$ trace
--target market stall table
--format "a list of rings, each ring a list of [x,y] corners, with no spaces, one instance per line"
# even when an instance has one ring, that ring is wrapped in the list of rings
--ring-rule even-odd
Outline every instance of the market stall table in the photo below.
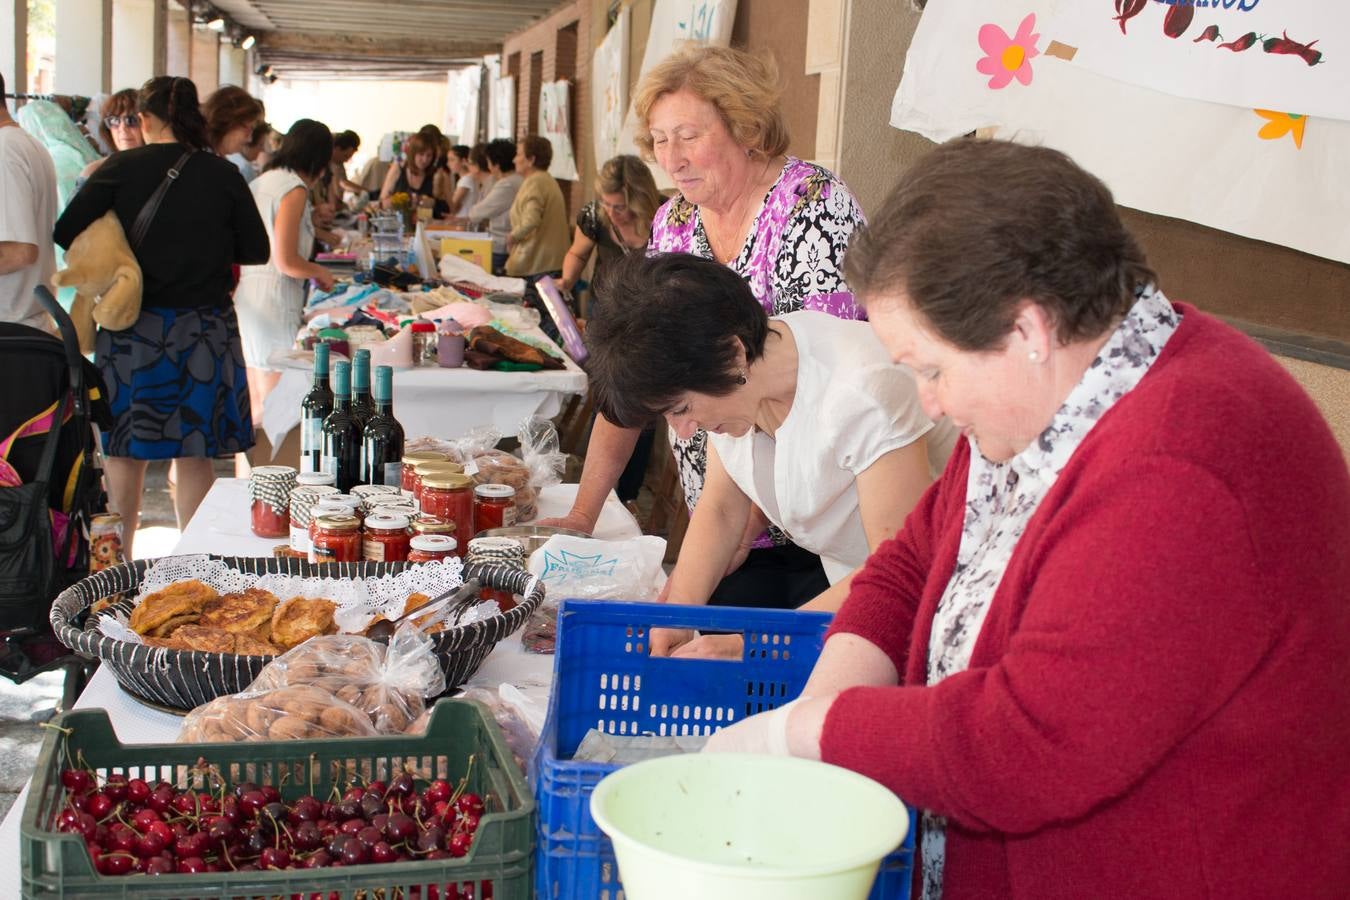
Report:
[[[250,532],[247,479],[218,479],[204,499],[173,550],[174,555],[209,553],[248,556],[269,556],[278,540],[258,538]],[[75,704],[76,708],[105,708],[120,740],[129,743],[159,743],[176,741],[182,718],[155,710],[132,699],[121,689],[109,668],[99,667]],[[474,685],[512,684],[534,701],[546,707],[552,680],[553,656],[525,653],[516,633],[500,641],[472,679]],[[19,827],[29,790],[26,785],[0,826],[0,898],[20,897]],[[619,540],[640,536],[641,532],[635,519],[611,492],[603,508],[594,533],[598,539]],[[578,485],[557,485],[542,489],[538,495],[539,518],[564,515],[571,507]]]
[[[516,435],[520,422],[533,415],[550,418],[560,413],[564,396],[586,392],[587,376],[575,363],[565,357],[565,369],[528,372],[481,371],[465,367],[458,368],[422,367],[393,370],[394,411],[407,434],[449,439],[461,438],[474,426],[492,425],[508,438]],[[288,432],[299,424],[300,403],[312,384],[312,360],[291,354],[275,355],[268,361],[283,371],[279,382],[265,400],[261,425],[273,447],[279,447]],[[542,331],[530,335],[543,338]]]

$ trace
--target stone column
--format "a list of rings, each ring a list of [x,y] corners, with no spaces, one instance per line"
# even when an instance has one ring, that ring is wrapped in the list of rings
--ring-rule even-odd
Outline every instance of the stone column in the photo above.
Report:
[[[105,71],[104,63],[105,31],[111,28],[111,23],[105,21],[103,0],[56,0],[56,68],[54,76],[54,90],[58,93],[91,96],[103,90]]]
[[[127,88],[137,88],[154,75],[155,31],[155,0],[113,0],[111,89],[115,91]]]

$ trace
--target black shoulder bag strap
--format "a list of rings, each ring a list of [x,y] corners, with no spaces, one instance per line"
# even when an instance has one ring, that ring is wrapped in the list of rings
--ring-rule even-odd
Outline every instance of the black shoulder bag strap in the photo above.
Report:
[[[196,151],[189,148],[167,172],[164,179],[142,208],[134,224],[130,238],[130,246],[133,252],[137,251],[144,239],[164,197],[173,182],[178,178],[189,159]]]

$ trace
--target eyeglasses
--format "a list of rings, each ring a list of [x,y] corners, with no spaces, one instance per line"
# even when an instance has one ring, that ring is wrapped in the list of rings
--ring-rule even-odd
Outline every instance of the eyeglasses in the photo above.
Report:
[[[141,119],[138,114],[129,114],[124,116],[109,116],[104,118],[104,124],[111,129],[119,127],[124,125],[131,128],[139,128]]]
[[[625,212],[628,208],[627,203],[613,204],[601,200],[600,205],[608,212],[612,214]]]

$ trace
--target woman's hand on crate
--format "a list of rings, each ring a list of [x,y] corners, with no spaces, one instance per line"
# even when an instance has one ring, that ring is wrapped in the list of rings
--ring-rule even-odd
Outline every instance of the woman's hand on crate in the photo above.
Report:
[[[741,661],[744,657],[744,637],[737,634],[729,635],[705,635],[697,637],[681,645],[669,655],[680,658],[697,658]]]
[[[649,656],[673,656],[677,649],[693,640],[696,636],[696,632],[687,629],[653,628],[649,633]]]

